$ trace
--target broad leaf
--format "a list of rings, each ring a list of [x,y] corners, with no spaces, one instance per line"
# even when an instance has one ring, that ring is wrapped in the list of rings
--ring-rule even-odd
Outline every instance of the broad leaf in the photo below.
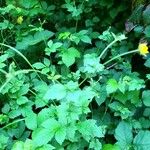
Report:
[[[132,128],[130,124],[129,126],[129,123],[125,122],[120,122],[115,131],[115,137],[118,142],[118,145],[123,149],[128,149],[131,145],[133,138],[132,132]]]
[[[66,137],[66,128],[64,127],[60,127],[55,134],[55,138],[57,142],[61,145],[64,141]]]
[[[59,100],[63,99],[66,95],[66,89],[64,85],[60,84],[55,84],[51,86],[50,86],[44,97],[44,99],[53,99],[51,100],[55,99]]]
[[[62,60],[64,64],[68,67],[72,65],[73,63],[74,65],[75,59],[75,58],[79,58],[80,56],[80,54],[77,49],[76,49],[72,47],[67,50],[68,49],[66,49],[61,56],[62,56]]]
[[[28,112],[27,115],[27,117],[25,119],[25,123],[28,129],[29,129],[33,130],[37,128],[37,115],[36,114],[32,112]]]
[[[37,146],[41,146],[46,144],[52,139],[53,135],[48,129],[42,128],[38,128],[34,130],[32,134],[32,138],[35,145]]]
[[[133,143],[135,146],[135,150],[149,150],[150,148],[150,131],[140,131],[136,136],[134,139]]]
[[[142,98],[144,105],[149,107],[150,105],[150,90],[145,90],[144,92],[143,90],[142,97]]]
[[[116,91],[118,88],[118,84],[116,80],[114,79],[109,79],[107,83],[106,89],[108,94],[115,92],[116,92]]]

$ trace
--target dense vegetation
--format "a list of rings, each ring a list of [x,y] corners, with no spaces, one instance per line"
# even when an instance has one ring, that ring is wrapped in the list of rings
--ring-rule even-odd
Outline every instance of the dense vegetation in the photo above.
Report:
[[[1,0],[0,3],[0,94],[0,150],[91,150],[149,150],[150,148],[150,83],[150,56],[148,51],[150,36],[150,8],[149,1],[139,0],[124,0],[120,1],[116,0]]]

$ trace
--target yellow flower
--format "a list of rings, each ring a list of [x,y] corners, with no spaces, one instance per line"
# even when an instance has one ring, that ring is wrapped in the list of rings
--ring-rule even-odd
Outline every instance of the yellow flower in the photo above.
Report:
[[[138,47],[138,49],[141,55],[145,56],[147,56],[145,55],[149,53],[147,43],[140,43]]]
[[[19,16],[17,19],[17,23],[20,24],[22,24],[23,20],[23,16]]]

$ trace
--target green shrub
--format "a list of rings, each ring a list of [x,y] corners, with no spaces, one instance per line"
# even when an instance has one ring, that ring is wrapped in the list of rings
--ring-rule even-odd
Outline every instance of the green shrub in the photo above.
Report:
[[[6,0],[1,3],[0,11],[1,15],[0,20],[0,30],[1,28],[0,44],[1,49],[0,62],[0,149],[13,150],[78,150],[90,149],[97,150],[145,150],[150,148],[150,144],[149,140],[150,136],[150,121],[149,82],[150,76],[149,72],[150,62],[147,43],[138,47],[139,38],[145,37],[149,41],[149,6],[145,7],[140,5],[142,17],[135,16],[135,10],[131,16],[131,5],[129,1],[123,0],[121,3],[116,0],[78,0],[74,1],[68,0],[63,1],[29,0]],[[140,56],[140,60],[144,60],[143,71],[133,70],[132,56]],[[128,33],[124,31],[124,24],[128,20],[127,27],[129,28]],[[142,64],[137,62],[137,66]]]

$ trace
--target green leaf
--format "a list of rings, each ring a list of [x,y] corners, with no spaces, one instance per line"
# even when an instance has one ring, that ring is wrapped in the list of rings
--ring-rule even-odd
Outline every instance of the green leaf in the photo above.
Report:
[[[119,146],[118,145],[106,144],[105,144],[102,149],[103,150],[121,150]]]
[[[60,33],[58,37],[58,39],[67,39],[70,35],[72,33],[68,32],[62,32],[64,33]]]
[[[54,118],[50,118],[46,120],[41,124],[42,126],[43,127],[49,129],[49,131],[55,133],[56,132],[59,127],[60,129],[60,123],[56,120]]]
[[[38,125],[42,124],[42,123],[48,119],[49,119],[50,116],[54,116],[56,111],[55,109],[56,108],[51,106],[50,108],[45,108],[41,110],[38,114],[38,119],[37,117],[38,123]]]
[[[66,137],[66,127],[61,127],[56,131],[55,136],[55,138],[57,142],[61,145],[64,141]]]
[[[46,58],[44,58],[44,62],[45,66],[49,67],[50,65],[50,60]]]
[[[27,139],[24,144],[24,150],[33,150],[34,148],[33,149],[34,145],[33,147],[33,141],[29,139]]]
[[[146,27],[144,32],[147,38],[149,38],[150,36],[150,25],[146,26]]]
[[[114,79],[109,79],[107,83],[106,89],[108,94],[110,94],[114,92],[116,92],[116,91],[118,88],[118,84],[116,80]]]
[[[43,31],[39,31],[32,35],[30,34],[22,39],[22,41],[18,41],[16,47],[16,48],[21,50],[24,49],[28,48],[28,47],[36,44],[42,41],[44,41],[53,36],[55,34],[53,32],[46,30],[41,30]]]
[[[2,21],[4,22],[0,22],[0,30],[4,30],[8,28],[9,24],[9,21],[7,20]]]
[[[37,4],[37,1],[35,0],[20,0],[19,4],[23,7],[27,9],[31,8]]]
[[[99,63],[99,59],[100,58],[96,57],[95,53],[91,53],[93,54],[88,54],[84,55],[84,63],[83,61],[84,65],[84,66],[80,68],[81,71],[86,73],[91,74],[95,76],[96,76],[96,72],[97,73],[104,71],[104,66],[103,65]]]
[[[102,130],[102,128],[97,126],[96,123],[96,121],[92,119],[91,120],[87,120],[83,122],[80,122],[77,127],[79,132],[80,132],[85,140],[88,141],[92,138],[97,137],[103,137],[104,136]]]
[[[36,32],[34,35],[32,43],[29,44],[32,45],[33,45],[39,42],[46,40],[54,35],[54,33],[50,31],[46,30],[41,30],[43,31]]]
[[[95,99],[97,103],[99,106],[106,100],[107,94],[106,87],[99,87],[101,88],[97,91],[98,95]]]
[[[17,104],[20,105],[24,104],[28,102],[28,98],[24,96],[22,96],[17,99]]]
[[[94,150],[100,150],[102,147],[102,145],[98,139],[95,139],[91,141],[89,147],[90,148]]]
[[[145,108],[143,115],[147,117],[149,117],[150,115],[150,108]]]
[[[132,132],[132,128],[130,124],[129,126],[129,123],[123,121],[121,122],[120,122],[115,131],[115,137],[118,142],[118,145],[123,149],[128,149],[131,145],[133,138]]]
[[[8,59],[8,54],[3,54],[5,55],[1,55],[0,58],[0,63],[4,62],[5,61]]]
[[[32,112],[28,112],[26,115],[27,117],[25,119],[25,123],[28,129],[29,129],[33,130],[37,128],[37,115],[31,111]]]
[[[134,139],[133,144],[135,145],[135,149],[138,150],[149,150],[150,148],[150,139],[149,141],[150,137],[150,131],[140,131],[136,136]]]
[[[142,98],[144,105],[149,107],[150,105],[150,90],[145,90],[144,92],[143,90],[142,97]]]
[[[36,68],[37,69],[42,69],[46,67],[43,63],[39,62],[35,63],[32,65],[32,66]]]
[[[18,141],[13,145],[12,150],[24,150],[24,143],[22,141]]]
[[[73,47],[70,48],[65,50],[61,56],[62,56],[62,60],[64,64],[68,67],[72,65],[73,64],[74,64],[76,56],[77,57],[79,58],[80,56],[80,52],[79,54],[78,50]]]
[[[140,89],[145,87],[145,86],[144,82],[145,84],[144,80],[140,79],[132,79],[129,84],[129,91],[137,90],[141,90]]]
[[[37,146],[41,146],[47,144],[50,140],[51,142],[51,140],[53,136],[53,135],[49,130],[49,129],[42,128],[38,128],[34,130],[32,134],[33,143]]]
[[[68,127],[67,125],[66,134],[66,139],[70,139],[68,140],[73,141],[75,140],[75,135],[77,128],[73,122],[72,125],[71,123]]]
[[[149,4],[143,12],[143,20],[145,24],[150,24],[150,18],[149,20],[150,12],[150,6]]]
[[[148,58],[144,64],[146,67],[150,68],[150,58]]]
[[[63,99],[66,95],[66,89],[64,85],[60,84],[55,84],[51,86],[50,86],[44,97],[44,99],[53,99],[51,100],[55,99],[59,100]]]
[[[8,137],[4,135],[2,135],[4,134],[0,132],[0,148],[1,150],[5,149],[6,145],[7,147],[7,142],[9,141],[9,137]]]
[[[91,40],[87,35],[83,35],[82,37],[81,35],[81,41],[85,42],[83,43],[87,43],[91,44]]]
[[[54,150],[55,148],[55,147],[49,144],[45,144],[47,145],[41,146],[42,147],[35,149],[38,150]]]
[[[150,74],[147,74],[146,77],[149,81],[150,79]]]
[[[62,46],[62,43],[58,42],[54,43],[53,42],[51,39],[48,43],[48,48],[45,50],[47,55],[50,55],[51,52],[56,52],[56,50]]]

